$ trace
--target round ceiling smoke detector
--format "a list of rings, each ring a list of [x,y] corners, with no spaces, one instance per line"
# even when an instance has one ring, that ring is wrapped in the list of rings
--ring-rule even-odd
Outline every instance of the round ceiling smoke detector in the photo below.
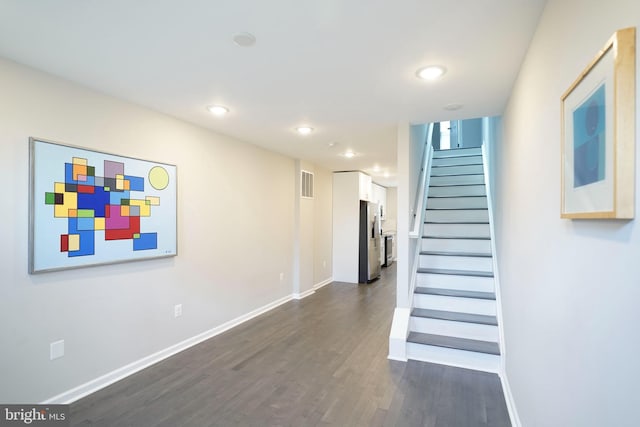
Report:
[[[463,106],[462,104],[452,103],[445,105],[444,108],[445,110],[452,111],[460,110]]]
[[[443,76],[446,72],[446,68],[442,66],[436,65],[432,65],[434,66],[430,66],[418,69],[416,72],[416,76],[421,79],[426,80],[436,80]]]
[[[253,46],[256,42],[256,38],[253,34],[246,32],[240,32],[242,33],[238,33],[233,36],[233,40],[236,45],[243,47],[248,47]]]

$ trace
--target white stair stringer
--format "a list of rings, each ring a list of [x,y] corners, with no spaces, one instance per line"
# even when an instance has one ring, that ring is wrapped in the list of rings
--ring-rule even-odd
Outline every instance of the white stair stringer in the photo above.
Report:
[[[433,156],[429,187],[426,191],[428,197],[418,265],[406,346],[406,357],[411,359],[490,372],[499,372],[501,364],[498,316],[493,269],[493,249],[481,149],[475,148],[453,150],[435,151]]]

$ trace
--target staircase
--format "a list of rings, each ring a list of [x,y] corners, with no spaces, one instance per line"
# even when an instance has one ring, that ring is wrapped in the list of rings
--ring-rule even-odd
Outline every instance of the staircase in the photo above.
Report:
[[[427,206],[423,228],[418,267],[407,341],[407,358],[462,367],[498,373],[500,365],[500,351],[493,269],[493,259],[488,208],[481,149],[477,148],[434,151],[429,182]]]

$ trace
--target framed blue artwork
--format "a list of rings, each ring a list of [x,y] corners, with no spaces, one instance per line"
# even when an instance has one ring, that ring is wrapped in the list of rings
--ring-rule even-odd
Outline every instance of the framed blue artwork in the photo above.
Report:
[[[115,155],[57,143],[37,138],[30,138],[30,205],[29,273],[35,273],[177,255],[177,205],[176,166],[162,163]]]
[[[616,32],[561,98],[562,127],[561,146],[561,217],[577,219],[630,219],[634,218],[635,196],[635,46],[635,28],[628,28]]]

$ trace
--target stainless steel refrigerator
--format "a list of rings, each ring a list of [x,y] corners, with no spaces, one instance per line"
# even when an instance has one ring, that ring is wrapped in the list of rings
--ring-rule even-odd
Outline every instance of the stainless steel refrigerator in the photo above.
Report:
[[[372,281],[380,276],[380,226],[378,212],[378,205],[374,203],[360,200],[359,250],[359,283],[367,283]]]

